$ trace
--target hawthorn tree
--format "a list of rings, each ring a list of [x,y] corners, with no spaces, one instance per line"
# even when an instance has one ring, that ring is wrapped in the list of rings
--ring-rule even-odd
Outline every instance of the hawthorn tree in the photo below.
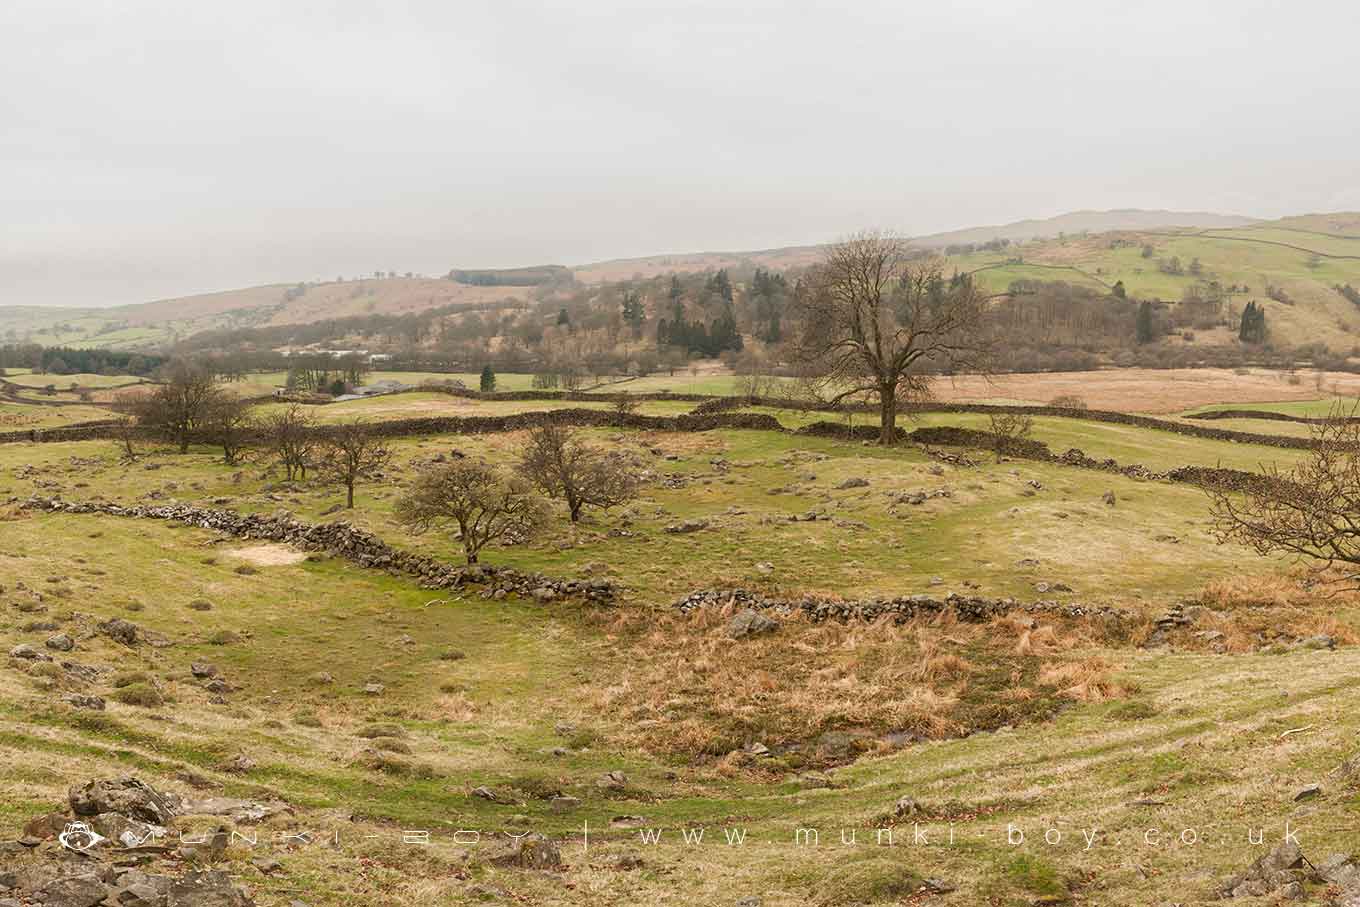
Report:
[[[1210,490],[1212,527],[1219,543],[1236,542],[1249,546],[1262,556],[1282,551],[1315,562],[1322,568],[1341,566],[1348,571],[1345,578],[1352,587],[1360,587],[1360,477],[1360,420],[1335,410],[1311,431],[1315,443],[1304,460],[1286,471],[1270,465],[1241,489],[1219,488]]]
[[[359,480],[371,477],[382,469],[391,461],[392,451],[360,418],[327,430],[319,444],[316,462],[317,467],[329,480],[346,488],[347,497],[346,508],[354,507],[354,487]]]
[[[258,429],[249,402],[234,394],[223,393],[218,395],[209,407],[203,421],[202,427],[207,439],[223,449],[223,460],[226,465],[237,465],[242,453],[253,439]]]
[[[442,526],[456,525],[468,564],[477,564],[481,549],[490,542],[511,535],[533,535],[548,518],[548,507],[527,482],[516,476],[507,476],[483,461],[459,459],[423,470],[396,504],[396,519],[411,531],[419,534]]]
[[[1015,451],[1021,446],[1021,442],[1027,439],[1031,433],[1033,425],[1033,418],[1028,413],[1003,412],[995,412],[989,415],[989,420],[995,456],[998,462],[1007,454]]]
[[[569,428],[545,422],[532,430],[518,466],[518,472],[548,497],[565,499],[572,522],[578,522],[584,505],[606,509],[626,503],[636,497],[640,485],[631,464],[622,456],[580,443]]]
[[[305,480],[307,467],[312,463],[318,440],[311,417],[299,405],[295,404],[282,411],[274,413],[264,420],[261,429],[265,444],[283,466],[288,481],[292,481],[296,475]]]
[[[945,276],[937,259],[914,259],[905,241],[888,233],[864,232],[829,247],[822,262],[810,271],[796,289],[795,304],[801,324],[791,352],[802,362],[814,393],[834,404],[857,397],[877,401],[880,413],[880,443],[887,446],[896,442],[896,417],[900,403],[929,395],[931,372],[986,372],[990,345],[985,328],[987,300],[968,275]]]

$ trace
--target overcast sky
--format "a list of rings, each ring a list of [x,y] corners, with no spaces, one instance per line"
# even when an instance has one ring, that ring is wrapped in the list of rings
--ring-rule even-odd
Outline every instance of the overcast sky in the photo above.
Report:
[[[443,274],[451,267],[567,263],[664,252],[745,249],[824,241],[868,225],[916,234],[1096,207],[1172,208],[1263,216],[1360,208],[1360,70],[1355,65],[1360,3],[1250,0],[963,0],[785,3],[466,0],[2,0],[0,24],[0,304],[111,305],[217,289],[390,270]]]

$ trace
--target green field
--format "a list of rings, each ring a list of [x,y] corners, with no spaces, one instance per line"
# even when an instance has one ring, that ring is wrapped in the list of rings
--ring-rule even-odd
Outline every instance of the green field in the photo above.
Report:
[[[218,863],[251,887],[260,903],[328,905],[514,902],[552,905],[670,903],[726,905],[757,895],[765,905],[929,903],[921,879],[942,879],[957,890],[941,903],[1008,905],[1103,903],[1149,907],[1209,897],[1215,884],[1273,845],[1290,818],[1310,859],[1360,847],[1354,781],[1327,776],[1353,749],[1360,613],[1355,596],[1321,597],[1293,563],[1215,541],[1201,489],[974,452],[975,467],[940,462],[913,444],[891,449],[769,431],[645,432],[599,429],[582,437],[633,457],[644,484],[638,501],[571,525],[560,511],[541,536],[487,549],[483,560],[552,575],[609,577],[622,591],[612,607],[429,590],[406,578],[339,559],[147,520],[0,509],[0,646],[42,645],[54,626],[77,640],[69,659],[109,669],[87,685],[50,663],[11,658],[0,667],[0,835],[59,805],[73,781],[125,771],[177,791],[189,772],[223,796],[285,799],[296,813],[265,820],[263,832],[340,828],[336,845],[284,849],[278,870],[261,874],[250,847],[232,845]],[[355,510],[335,512],[341,493],[313,477],[289,484],[263,455],[230,468],[207,446],[182,455],[149,443],[130,464],[111,441],[0,444],[0,501],[36,494],[137,503],[185,501],[314,521],[345,518],[398,546],[456,562],[459,545],[445,533],[411,536],[393,518],[394,501],[425,463],[454,450],[507,467],[516,462],[523,433],[399,438],[382,480],[360,485]],[[768,637],[729,639],[726,612],[676,617],[673,601],[706,587],[741,587],[789,597],[965,593],[1110,606],[1126,614],[1117,623],[1036,612],[971,624],[947,617],[904,624],[815,624],[788,618]],[[1301,454],[1084,420],[1036,418],[1036,439],[1154,468],[1294,462]],[[529,411],[546,405],[412,393],[312,408],[319,419]],[[566,869],[542,874],[497,866],[489,857],[505,836],[533,830],[559,839]],[[1179,603],[1202,603],[1193,624],[1146,648],[1156,616]],[[98,632],[99,620],[128,618],[161,643],[124,647]],[[230,686],[215,700],[187,670],[192,661],[211,661]],[[60,697],[77,690],[106,697],[102,713],[71,708]],[[931,414],[915,424],[987,427],[983,416]],[[403,846],[402,829],[431,829],[430,847]],[[1341,643],[1335,652],[1296,644],[1321,632]],[[825,415],[771,411],[789,428]],[[1324,794],[1300,808],[1294,792],[1318,781]],[[481,844],[454,843],[456,829],[485,831]],[[688,406],[659,400],[640,411],[673,414]],[[1203,834],[1195,847],[1170,844],[1188,827]],[[902,796],[918,801],[918,813],[891,817]],[[665,529],[687,519],[707,525],[683,535]],[[1248,828],[1265,828],[1264,845],[1245,842]],[[723,831],[745,830],[745,844],[727,845]],[[646,844],[635,825],[662,835]]]
[[[73,385],[83,388],[106,389],[133,385],[141,383],[145,380],[134,376],[115,376],[86,373],[58,375],[54,374],[36,374],[29,372],[18,374],[12,373],[3,378],[10,383],[27,387],[42,387],[53,385],[63,390]]]

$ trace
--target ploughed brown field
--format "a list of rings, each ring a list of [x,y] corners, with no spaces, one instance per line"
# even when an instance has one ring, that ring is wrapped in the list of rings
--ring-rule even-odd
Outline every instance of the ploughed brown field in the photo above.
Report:
[[[1289,375],[1276,370],[1252,369],[1243,375],[1229,369],[1114,369],[1097,371],[994,376],[990,379],[977,376],[963,376],[937,383],[934,390],[937,399],[944,402],[1008,401],[1044,403],[1064,394],[1081,397],[1090,408],[1147,413],[1172,413],[1212,404],[1281,402],[1314,399],[1326,394],[1355,395],[1360,392],[1360,375],[1337,372],[1322,372],[1322,393],[1318,387],[1316,371],[1299,371],[1293,376],[1299,383],[1292,383]]]

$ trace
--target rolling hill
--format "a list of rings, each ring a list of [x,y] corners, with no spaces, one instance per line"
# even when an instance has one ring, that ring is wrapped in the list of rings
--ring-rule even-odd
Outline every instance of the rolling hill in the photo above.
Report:
[[[1360,286],[1360,213],[1308,214],[1267,222],[1226,215],[1128,209],[1102,212],[1082,211],[1051,218],[935,234],[912,241],[939,252],[949,248],[948,267],[973,272],[991,292],[1003,292],[1016,280],[1059,280],[1106,289],[1122,281],[1130,296],[1175,302],[1198,285],[1216,284],[1229,289],[1229,305],[1240,308],[1253,299],[1265,307],[1274,339],[1286,344],[1322,343],[1344,351],[1360,342],[1360,309],[1334,288],[1339,285]],[[149,350],[206,330],[310,323],[329,319],[376,314],[396,315],[443,307],[530,298],[533,286],[463,284],[447,279],[397,277],[294,285],[278,284],[109,308],[0,307],[0,340]],[[819,259],[820,245],[750,251],[673,254],[592,263],[570,269],[577,282],[592,284],[676,272],[762,267],[787,271],[806,267]],[[1226,331],[1207,331],[1196,337],[1197,343],[1227,342]],[[999,238],[1009,242],[1004,248],[958,248],[980,245]]]

